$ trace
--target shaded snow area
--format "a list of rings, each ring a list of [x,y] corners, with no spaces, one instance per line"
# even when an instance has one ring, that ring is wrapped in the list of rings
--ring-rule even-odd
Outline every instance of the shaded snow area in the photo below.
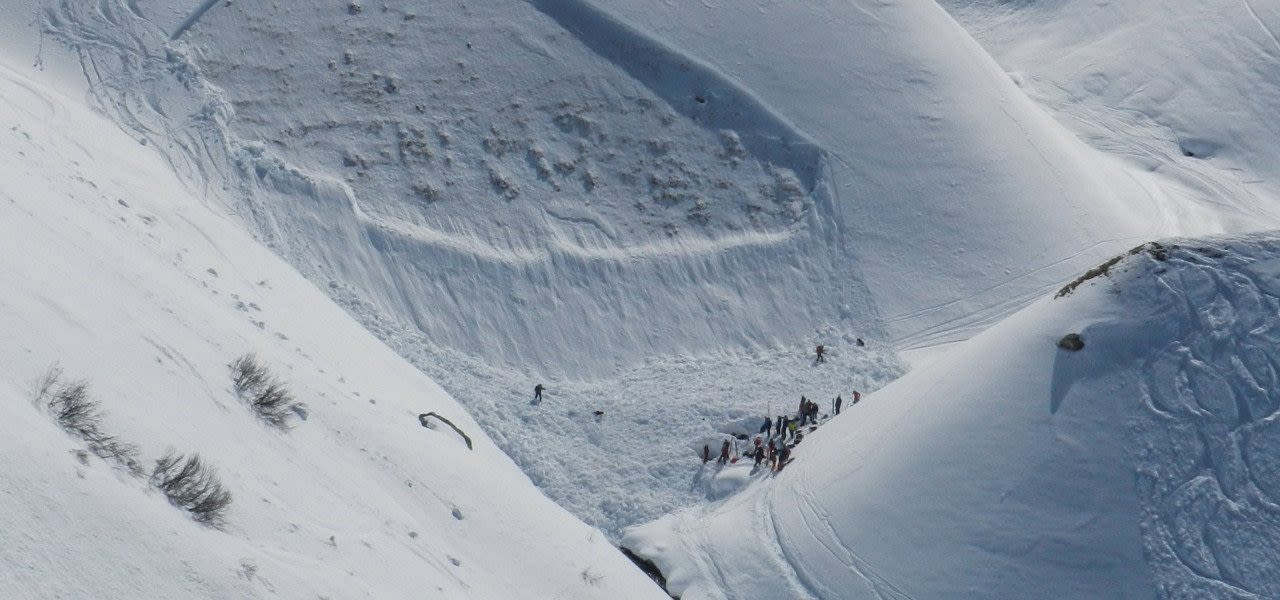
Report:
[[[710,10],[674,3],[643,11],[633,3],[485,1],[461,3],[212,4],[104,2],[51,2],[40,16],[50,38],[78,53],[94,103],[167,159],[184,180],[242,219],[253,233],[394,349],[449,389],[555,500],[611,534],[699,499],[687,450],[732,420],[810,395],[824,402],[837,393],[876,389],[903,371],[897,350],[931,351],[989,326],[1099,259],[1153,236],[1221,229],[1186,199],[1165,194],[1162,180],[1088,147],[1029,100],[961,27],[936,5],[875,5],[830,1],[787,8],[763,0]],[[841,354],[821,371],[810,368],[811,351],[821,342]],[[533,384],[550,384],[556,401],[537,409],[526,406]]]
[[[813,598],[1273,598],[1280,594],[1279,572],[1280,398],[1276,395],[1280,301],[1280,242],[1273,235],[1231,239],[1180,240],[1145,247],[1065,297],[1041,301],[875,393],[804,440],[802,458],[782,473],[727,500],[685,511],[630,531],[623,543],[663,568],[671,591],[684,599],[760,597]],[[1078,331],[1086,346],[1075,353],[1057,348],[1058,339]]]
[[[252,239],[237,221],[215,213],[193,196],[161,159],[115,125],[27,76],[21,70],[0,61],[0,334],[0,415],[4,464],[0,493],[0,598],[663,598],[661,591],[598,531],[582,523],[543,495],[444,391],[382,344],[282,261]],[[200,455],[232,497],[218,528],[201,525],[150,485],[151,465],[168,450]],[[283,432],[257,419],[233,390],[229,363],[246,352],[254,353],[301,405],[285,414],[292,428]],[[64,417],[79,433],[68,433],[37,396],[36,383],[56,364],[66,385],[83,380],[98,418]],[[474,449],[446,427],[422,428],[415,415],[431,410],[447,417],[471,437]]]

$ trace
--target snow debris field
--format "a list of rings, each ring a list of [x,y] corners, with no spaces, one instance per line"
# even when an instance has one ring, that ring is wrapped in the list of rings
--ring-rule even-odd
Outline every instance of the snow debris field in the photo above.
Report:
[[[0,266],[0,394],[5,418],[0,597],[385,598],[1280,598],[1280,366],[1274,330],[1280,309],[1280,128],[1280,0],[1054,2],[833,0],[645,3],[617,0],[242,2],[209,0],[0,0]],[[821,425],[806,433],[783,471],[701,461],[703,446],[745,453],[765,416],[793,415],[801,394],[820,403]],[[206,485],[182,488],[157,459],[199,455]]]

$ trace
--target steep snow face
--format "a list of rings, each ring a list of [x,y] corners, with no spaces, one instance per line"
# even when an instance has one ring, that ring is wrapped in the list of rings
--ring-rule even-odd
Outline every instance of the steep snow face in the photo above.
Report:
[[[1170,192],[1212,209],[1227,228],[1238,231],[1273,226],[1280,211],[1274,200],[1280,193],[1280,154],[1274,145],[1280,130],[1274,116],[1280,109],[1280,4],[1274,0],[1213,0],[1202,2],[1150,2],[1123,0],[1103,3],[1079,1],[1010,3],[993,0],[945,0],[940,2],[1021,82],[1029,94],[1092,145],[1160,175],[1172,184]]]
[[[655,355],[791,343],[818,330],[863,334],[911,347],[964,338],[1110,250],[1111,245],[1180,228],[1180,216],[1147,181],[1099,158],[1035,108],[970,38],[935,5],[868,7],[840,1],[795,8],[755,1],[717,10],[682,5],[643,9],[633,3],[601,3],[631,21],[623,22],[590,3],[492,0],[455,7],[433,4],[261,7],[240,2],[190,14],[163,3],[139,12],[64,1],[50,11],[51,28],[66,43],[107,52],[85,57],[98,90],[136,126],[163,132],[189,117],[197,128],[173,132],[180,145],[157,144],[213,181],[250,193],[245,207],[262,234],[311,277],[354,295],[438,345],[516,367],[591,376]],[[174,88],[172,72],[198,92],[193,101],[137,89]],[[777,47],[758,48],[761,39],[783,40]]]
[[[0,453],[5,456],[0,497],[0,596],[8,598],[527,598],[663,598],[659,589],[610,545],[602,533],[584,525],[541,494],[445,392],[379,342],[285,263],[254,241],[237,222],[207,210],[156,155],[113,124],[20,73],[4,63],[0,68],[0,348]],[[84,453],[84,443],[62,431],[42,406],[33,405],[32,383],[57,362],[70,380],[83,378],[106,412],[103,430],[140,447],[144,468],[168,448],[198,453],[216,468],[233,499],[222,531],[199,526],[138,478]],[[292,432],[276,432],[256,420],[233,392],[227,363],[245,352],[255,352],[307,406]],[[472,437],[473,450],[446,427],[423,429],[414,416],[427,410],[446,415]]]
[[[1145,236],[1219,231],[1215,212],[1166,195],[1151,176],[1127,170],[1097,156],[1033,105],[1010,77],[935,3],[892,3],[828,0],[797,5],[764,1],[662,3],[656,6],[619,0],[597,0],[629,22],[686,50],[751,90],[829,153],[829,176],[845,240],[897,348],[912,349],[962,339],[1004,317],[1098,259]]]
[[[644,55],[648,73],[638,80],[525,2],[499,0],[455,8],[425,3],[392,7],[226,5],[210,10],[172,46],[153,44],[186,25],[150,7],[140,16],[117,6],[109,19],[96,7],[68,1],[51,11],[50,23],[61,38],[80,48],[120,44],[85,57],[107,104],[121,105],[126,124],[171,131],[177,112],[195,110],[192,129],[171,132],[180,145],[157,144],[212,185],[228,183],[249,194],[231,196],[263,235],[310,276],[366,300],[379,311],[422,332],[435,344],[517,367],[582,375],[633,363],[651,354],[792,340],[828,323],[865,332],[877,330],[855,269],[842,260],[827,194],[817,183],[824,163],[816,146],[734,84],[616,23],[598,44],[633,43],[628,56]],[[150,84],[149,77],[171,79],[174,70],[200,90],[193,110],[173,83]],[[804,268],[773,256],[805,256]]]
[[[631,531],[624,543],[663,567],[674,591],[684,599],[758,597],[819,598],[1096,597],[1273,598],[1278,592],[1274,557],[1280,548],[1280,521],[1276,519],[1280,414],[1276,344],[1280,300],[1279,239],[1268,236],[1238,239],[1189,240],[1148,247],[1060,299],[1045,299],[953,350],[936,364],[911,372],[829,423],[796,448],[796,462],[777,476],[753,483],[744,494],[710,507],[693,509]],[[1086,347],[1075,353],[1057,349],[1055,342],[1067,332],[1081,332]]]

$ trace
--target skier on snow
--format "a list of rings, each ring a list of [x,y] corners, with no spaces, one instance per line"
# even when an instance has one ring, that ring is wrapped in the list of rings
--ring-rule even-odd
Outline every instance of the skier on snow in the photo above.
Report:
[[[544,388],[543,384],[540,383],[535,386],[534,391],[534,402],[539,404],[542,400],[542,393],[545,388]]]

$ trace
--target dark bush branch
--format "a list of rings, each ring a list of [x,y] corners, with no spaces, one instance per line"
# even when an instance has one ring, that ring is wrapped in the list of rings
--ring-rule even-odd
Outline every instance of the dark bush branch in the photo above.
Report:
[[[247,403],[258,418],[269,425],[278,429],[285,430],[290,428],[293,420],[305,405],[298,402],[281,381],[276,378],[253,354],[246,354],[230,364],[233,386],[238,396]]]
[[[62,428],[85,442],[90,451],[97,456],[127,470],[133,475],[142,475],[142,469],[138,462],[139,448],[103,431],[102,424],[105,414],[99,402],[90,397],[87,381],[80,380],[67,382],[63,380],[63,370],[55,364],[36,384],[35,397],[37,404],[43,404]]]
[[[217,528],[225,524],[226,512],[232,500],[232,495],[223,485],[215,469],[204,462],[197,453],[187,456],[170,449],[156,463],[150,478],[150,484],[165,494],[171,504],[189,513],[195,521]]]

